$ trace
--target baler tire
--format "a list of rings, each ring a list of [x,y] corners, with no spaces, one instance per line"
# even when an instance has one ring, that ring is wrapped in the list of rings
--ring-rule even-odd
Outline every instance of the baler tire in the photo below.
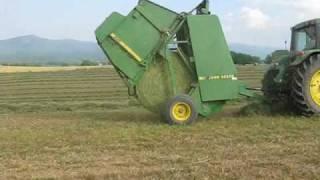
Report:
[[[313,56],[304,62],[298,67],[295,70],[292,81],[291,94],[293,104],[297,110],[298,114],[309,117],[320,113],[320,105],[317,104],[313,99],[311,93],[310,87],[312,79],[315,73],[319,72],[320,70],[320,60],[317,56]]]
[[[198,116],[198,113],[196,108],[190,96],[186,95],[179,95],[169,100],[166,104],[163,115],[166,122],[170,125],[189,125],[193,123],[197,120]],[[180,110],[176,108],[182,108],[181,113],[180,115]]]

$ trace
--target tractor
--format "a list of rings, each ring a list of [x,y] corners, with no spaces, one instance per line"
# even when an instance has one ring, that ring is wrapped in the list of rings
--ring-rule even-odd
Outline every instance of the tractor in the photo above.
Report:
[[[276,60],[266,73],[263,82],[263,91],[266,99],[273,103],[285,101],[290,110],[295,112],[301,115],[308,116],[316,115],[320,113],[320,19],[315,19],[309,21],[303,22],[293,27],[292,30],[291,49],[287,52],[287,56],[282,54],[281,59]]]

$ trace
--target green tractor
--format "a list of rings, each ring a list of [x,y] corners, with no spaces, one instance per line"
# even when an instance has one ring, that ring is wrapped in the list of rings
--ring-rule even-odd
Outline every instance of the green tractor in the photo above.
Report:
[[[287,102],[292,111],[296,112],[301,115],[310,116],[315,115],[320,113],[320,19],[315,19],[298,24],[292,28],[291,51],[279,60],[275,61],[272,67],[267,72],[263,81],[263,91],[266,99],[275,102]]]

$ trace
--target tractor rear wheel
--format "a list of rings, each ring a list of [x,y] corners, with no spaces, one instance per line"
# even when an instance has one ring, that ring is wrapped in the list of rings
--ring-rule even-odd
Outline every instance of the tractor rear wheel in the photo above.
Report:
[[[190,96],[185,95],[181,95],[175,97],[168,101],[165,107],[164,113],[164,117],[168,124],[173,125],[189,125],[193,123],[198,117],[198,113],[194,104]]]
[[[291,92],[292,99],[294,104],[298,111],[298,113],[307,116],[311,116],[320,113],[320,58],[316,55],[307,60],[295,69],[293,76]]]

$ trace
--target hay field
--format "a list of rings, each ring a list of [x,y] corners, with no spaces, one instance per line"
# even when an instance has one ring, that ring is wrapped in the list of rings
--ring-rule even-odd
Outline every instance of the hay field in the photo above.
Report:
[[[53,71],[51,67],[48,71],[42,72],[0,73],[0,112],[31,112],[52,111],[57,110],[62,111],[83,110],[91,108],[96,108],[108,106],[112,107],[118,104],[122,105],[127,104],[129,99],[126,88],[116,73],[112,68],[90,68],[71,70],[64,70],[58,68]]]
[[[320,123],[317,117],[309,119],[292,116],[264,116],[260,115],[246,116],[238,116],[239,107],[226,107],[225,111],[212,117],[199,119],[198,123],[188,127],[171,127],[161,122],[159,116],[146,111],[138,106],[135,101],[127,97],[127,90],[112,68],[100,68],[96,69],[80,69],[71,71],[6,73],[0,73],[0,179],[144,179],[320,179]],[[245,66],[240,68],[239,77],[253,87],[259,86],[265,67],[255,67]]]
[[[0,73],[16,73],[33,72],[50,72],[65,71],[69,71],[83,69],[95,69],[98,67],[92,66],[75,66],[57,67],[39,67],[21,66],[0,66]]]
[[[128,98],[127,89],[113,68],[107,67],[96,68],[90,67],[30,67],[12,67],[11,71],[0,72],[0,112],[31,112],[59,110],[72,111],[78,111],[93,108],[102,108],[107,106],[110,108],[117,107],[121,105],[127,105],[130,103],[136,104],[135,100]],[[260,87],[262,77],[266,66],[241,66],[239,69],[239,79],[245,81],[251,87]]]

